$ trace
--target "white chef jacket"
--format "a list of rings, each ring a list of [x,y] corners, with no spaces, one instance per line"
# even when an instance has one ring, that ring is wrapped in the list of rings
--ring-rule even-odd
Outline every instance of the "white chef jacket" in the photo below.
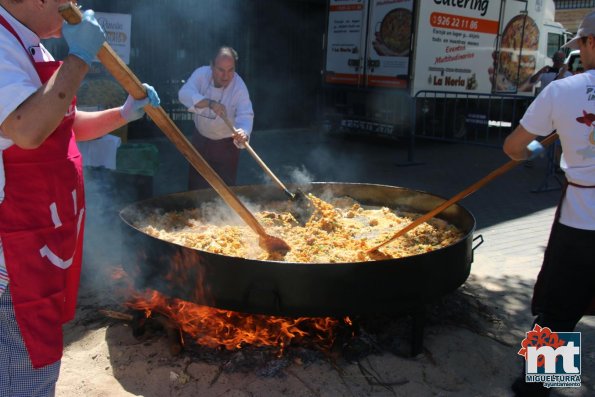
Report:
[[[195,70],[179,91],[178,96],[179,100],[193,115],[193,120],[198,131],[207,138],[214,140],[232,137],[232,133],[229,128],[221,118],[216,116],[212,110],[207,107],[199,109],[193,105],[206,98],[220,103],[226,107],[228,117],[236,128],[243,129],[248,138],[252,131],[254,114],[247,87],[237,72],[227,87],[221,88],[216,88],[213,82],[211,66],[203,66]]]

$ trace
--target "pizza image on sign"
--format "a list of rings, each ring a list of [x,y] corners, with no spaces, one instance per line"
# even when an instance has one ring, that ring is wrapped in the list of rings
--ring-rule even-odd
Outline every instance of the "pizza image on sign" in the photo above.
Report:
[[[411,32],[412,14],[410,10],[402,8],[396,8],[386,14],[380,23],[375,34],[374,48],[379,55],[390,56],[408,56],[411,40]]]
[[[535,71],[536,65],[536,54],[538,49],[539,29],[536,23],[530,16],[518,15],[510,20],[504,30],[502,35],[499,59],[499,71],[508,82],[512,84],[518,83],[520,85],[525,82],[532,76]]]

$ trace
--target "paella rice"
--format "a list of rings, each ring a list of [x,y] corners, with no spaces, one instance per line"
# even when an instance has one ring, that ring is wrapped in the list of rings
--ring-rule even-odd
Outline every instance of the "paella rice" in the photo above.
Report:
[[[378,260],[378,255],[366,253],[369,249],[385,241],[421,214],[385,207],[365,206],[348,197],[334,198],[327,201],[309,194],[310,203],[313,207],[313,213],[305,225],[301,226],[282,203],[277,203],[275,211],[257,211],[255,216],[270,235],[284,239],[292,248],[282,260],[290,262],[311,263],[340,263]],[[258,237],[244,223],[224,224],[220,221],[209,220],[204,207],[146,216],[136,227],[153,237],[187,247],[222,255],[260,260],[275,259],[258,246]],[[394,258],[426,253],[455,243],[463,237],[462,231],[443,220],[434,217],[382,249],[382,254]]]

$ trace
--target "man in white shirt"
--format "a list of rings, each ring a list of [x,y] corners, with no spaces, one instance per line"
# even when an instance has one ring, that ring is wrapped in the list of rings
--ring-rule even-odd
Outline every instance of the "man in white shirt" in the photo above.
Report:
[[[558,51],[552,55],[553,66],[546,65],[536,73],[530,78],[530,83],[533,84],[540,82],[541,84],[538,92],[542,91],[543,89],[553,81],[574,75],[568,71],[568,67],[564,63],[565,55],[563,51]]]
[[[504,144],[504,150],[513,160],[523,160],[544,149],[535,138],[548,135],[554,130],[558,133],[563,151],[561,165],[569,185],[564,189],[534,290],[531,308],[537,325],[549,328],[553,332],[572,332],[583,315],[592,312],[595,293],[595,264],[592,251],[595,244],[595,11],[585,17],[578,30],[577,36],[565,46],[580,50],[581,59],[585,69],[584,73],[551,82],[536,98],[527,110],[519,125],[507,138]],[[523,377],[514,382],[513,389],[517,394],[531,396],[548,395],[549,391],[537,383],[525,383]]]
[[[221,47],[213,59],[210,66],[202,66],[195,70],[187,81],[180,89],[178,95],[180,101],[192,113],[196,129],[192,137],[192,143],[209,164],[227,185],[235,185],[239,160],[239,149],[243,147],[243,143],[248,141],[252,131],[254,114],[247,87],[235,70],[238,57],[236,51],[230,47]],[[189,190],[209,187],[208,183],[190,166],[189,173]],[[232,132],[221,116],[229,118],[236,130]]]

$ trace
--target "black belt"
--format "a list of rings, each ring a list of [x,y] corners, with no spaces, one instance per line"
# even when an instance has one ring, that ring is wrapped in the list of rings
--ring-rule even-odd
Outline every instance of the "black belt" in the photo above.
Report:
[[[595,188],[595,185],[591,185],[587,186],[578,184],[573,182],[567,181],[568,185],[580,188]]]

